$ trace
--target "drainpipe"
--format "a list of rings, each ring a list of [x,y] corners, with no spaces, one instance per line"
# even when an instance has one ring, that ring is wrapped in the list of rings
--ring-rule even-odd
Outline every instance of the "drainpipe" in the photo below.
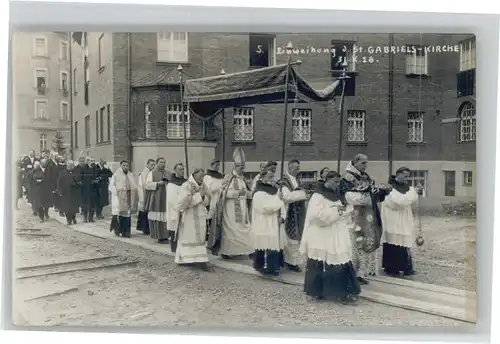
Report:
[[[132,89],[131,62],[131,54],[132,50],[131,45],[131,33],[127,33],[127,44],[128,48],[127,61],[127,98],[128,120],[128,136],[129,142],[128,157],[129,163],[132,167],[133,154],[132,139],[132,124],[133,120],[132,101],[132,92],[131,87]]]
[[[71,160],[74,160],[74,126],[73,103],[73,78],[72,55],[72,32],[68,32],[68,44],[69,54],[68,53],[69,60],[69,75],[68,79],[69,103],[70,129],[70,154]]]
[[[391,176],[393,168],[393,92],[394,84],[393,86],[394,80],[394,57],[392,51],[389,51],[389,75],[388,92],[388,152],[389,172]],[[392,47],[394,44],[394,36],[390,32],[389,37],[389,47]]]

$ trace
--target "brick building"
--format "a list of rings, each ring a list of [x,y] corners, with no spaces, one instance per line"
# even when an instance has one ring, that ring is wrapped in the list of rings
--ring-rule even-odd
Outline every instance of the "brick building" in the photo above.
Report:
[[[64,135],[64,146],[70,147],[70,115],[68,83],[69,77],[69,42],[67,33],[47,32],[32,33],[28,32],[15,32],[12,37],[13,113],[13,124],[17,138],[14,143],[14,151],[16,155],[25,154],[31,149],[38,151],[53,148],[53,138],[58,130]]]
[[[177,66],[182,63],[185,79],[218,75],[223,69],[227,74],[287,62],[285,47],[289,41],[293,44],[292,58],[303,62],[294,68],[315,88],[324,88],[340,73],[342,58],[347,59],[350,79],[345,84],[345,124],[342,166],[356,153],[366,153],[370,160],[369,172],[379,181],[386,181],[391,160],[393,170],[403,165],[413,169],[412,179],[425,185],[427,197],[440,201],[475,198],[475,42],[473,37],[464,35],[408,34],[280,34],[276,35],[187,33],[164,32],[160,33],[78,33],[72,43],[74,94],[74,149],[115,162],[125,158],[132,160],[133,171],[139,171],[149,157],[164,156],[170,165],[184,160],[183,132]],[[224,113],[225,153],[222,152],[222,116],[206,123],[187,112],[189,167],[206,167],[213,157],[230,159],[235,146],[243,147],[248,160],[247,169],[249,176],[257,172],[259,163],[264,160],[279,160],[281,155],[281,135],[283,119],[283,105],[256,105],[251,107],[226,109]],[[290,105],[290,117],[285,161],[296,157],[301,161],[303,180],[316,179],[318,171],[325,166],[336,168],[339,120],[337,106],[297,102]],[[392,55],[386,50],[389,45],[395,47]]]

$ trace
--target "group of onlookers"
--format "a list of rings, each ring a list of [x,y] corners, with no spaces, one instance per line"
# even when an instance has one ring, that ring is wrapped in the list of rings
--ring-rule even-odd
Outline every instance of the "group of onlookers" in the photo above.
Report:
[[[94,222],[95,218],[103,219],[102,208],[109,204],[108,181],[112,174],[111,170],[106,166],[106,162],[102,159],[98,162],[88,156],[79,158],[78,162],[66,159],[63,155],[53,152],[35,153],[32,149],[27,155],[23,155],[17,162],[18,170],[17,197],[19,199],[25,195],[27,201],[31,206],[33,214],[43,222],[49,220],[49,208],[53,208],[61,216],[65,216],[69,225],[77,223],[76,214],[81,212],[84,222]]]

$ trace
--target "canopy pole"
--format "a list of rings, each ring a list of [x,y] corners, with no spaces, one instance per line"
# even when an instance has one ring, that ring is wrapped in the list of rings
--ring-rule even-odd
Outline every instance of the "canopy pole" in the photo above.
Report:
[[[226,133],[225,123],[225,107],[224,109],[223,107],[221,116],[222,124],[222,137],[221,141],[222,149],[221,160],[222,158],[222,173],[225,174],[225,148],[226,150],[225,143],[225,137]],[[226,74],[224,69],[221,69],[220,75],[224,75]]]
[[[280,177],[280,181],[283,181],[285,168],[284,163],[285,159],[286,137],[287,126],[288,112],[288,100],[289,82],[291,63],[291,54],[289,53],[288,55],[285,82],[284,108],[284,118],[282,138],[281,166]],[[286,47],[287,52],[292,51],[293,47],[291,42],[289,42]],[[280,183],[280,192],[282,189],[283,183]]]
[[[188,154],[187,131],[186,124],[186,116],[184,107],[183,90],[183,69],[182,65],[178,64],[180,65],[177,68],[179,75],[180,95],[181,103],[181,112],[183,128],[184,144],[185,165],[186,169],[186,173],[188,178],[190,177],[189,169]]]
[[[341,97],[339,105],[338,113],[340,118],[339,128],[338,143],[338,155],[337,168],[337,172],[340,173],[340,167],[342,158],[343,146],[344,121],[344,106],[345,88],[347,77],[346,72],[347,74],[347,69],[348,65],[346,60],[344,58],[343,66],[343,70],[341,78],[342,80],[342,90]]]

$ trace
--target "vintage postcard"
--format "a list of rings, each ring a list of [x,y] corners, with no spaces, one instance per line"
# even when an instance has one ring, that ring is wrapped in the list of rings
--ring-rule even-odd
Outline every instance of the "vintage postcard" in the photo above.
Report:
[[[474,35],[399,33],[204,33],[202,32],[13,32],[12,41],[14,157],[16,174],[14,235],[13,318],[17,326],[73,326],[170,327],[281,328],[349,326],[474,326],[476,319],[476,44]]]

